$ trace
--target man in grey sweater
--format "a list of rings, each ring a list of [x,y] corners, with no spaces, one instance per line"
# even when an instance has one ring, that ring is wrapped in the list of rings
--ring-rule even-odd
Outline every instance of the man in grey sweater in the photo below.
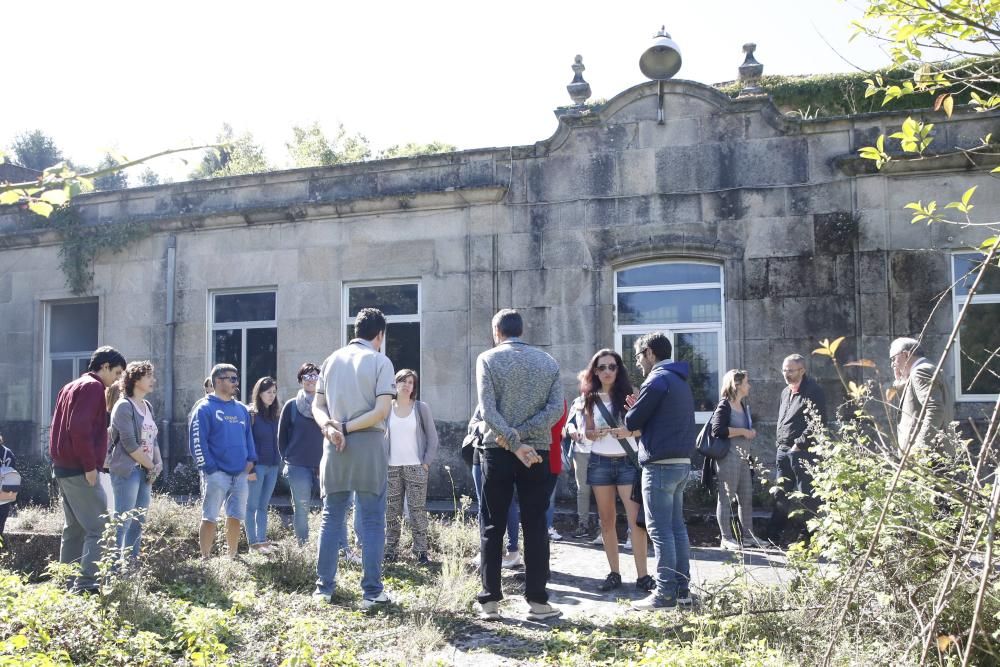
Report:
[[[516,310],[506,309],[498,312],[492,320],[494,347],[479,355],[476,364],[476,378],[479,403],[486,426],[482,451],[483,487],[480,509],[482,590],[477,596],[483,619],[499,619],[498,603],[503,597],[501,582],[501,552],[508,511],[516,487],[521,511],[521,522],[524,534],[525,596],[530,608],[528,620],[541,620],[558,617],[562,612],[549,604],[546,589],[549,572],[549,548],[546,519],[549,497],[547,484],[552,427],[562,415],[564,402],[557,363],[550,355],[521,341],[524,320]]]

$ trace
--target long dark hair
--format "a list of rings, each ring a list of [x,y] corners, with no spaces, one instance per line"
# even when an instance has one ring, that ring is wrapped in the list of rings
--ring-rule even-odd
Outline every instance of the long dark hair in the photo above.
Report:
[[[258,380],[253,389],[252,396],[251,405],[249,409],[252,414],[259,415],[270,421],[277,421],[279,417],[279,402],[277,396],[270,406],[265,406],[260,395],[271,388],[277,386],[277,382],[273,377],[265,376]]]
[[[632,393],[633,389],[621,357],[615,350],[604,348],[595,353],[585,370],[581,372],[581,392],[584,396],[585,411],[593,416],[593,410],[602,386],[597,374],[597,368],[600,357],[612,356],[617,366],[615,381],[610,392],[613,413],[621,414],[625,412],[625,398]]]

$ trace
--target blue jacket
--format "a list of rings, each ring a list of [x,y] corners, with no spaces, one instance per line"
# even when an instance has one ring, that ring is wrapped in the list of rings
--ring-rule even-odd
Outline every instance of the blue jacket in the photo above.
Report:
[[[256,462],[257,458],[249,414],[246,407],[236,400],[224,401],[214,395],[209,395],[199,401],[193,409],[189,429],[189,441],[191,453],[198,468],[206,475],[220,470],[229,474],[234,475],[244,471],[248,462]]]
[[[625,416],[625,426],[631,430],[641,430],[639,461],[643,464],[660,461],[665,459],[690,458],[694,450],[696,435],[694,399],[687,381],[690,372],[688,363],[684,361],[675,362],[663,361],[655,365],[642,385],[636,402]]]

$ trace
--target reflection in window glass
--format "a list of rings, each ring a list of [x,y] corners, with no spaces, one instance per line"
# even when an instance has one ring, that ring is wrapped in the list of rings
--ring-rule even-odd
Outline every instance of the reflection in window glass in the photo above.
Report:
[[[253,387],[260,378],[267,376],[276,377],[277,373],[276,363],[277,351],[277,330],[272,327],[264,328],[246,329],[246,341],[247,363],[246,367],[240,367],[242,396],[246,402],[250,399]]]
[[[272,321],[276,319],[275,292],[256,292],[254,293],[223,294],[215,295],[215,323],[245,322],[260,321]]]
[[[348,314],[352,319],[361,308],[369,307],[378,308],[385,316],[402,315],[418,315],[418,286],[414,284],[403,284],[400,285],[359,286],[349,288]]]
[[[675,334],[673,358],[689,362],[691,372],[688,381],[694,395],[696,411],[713,411],[719,401],[719,375],[720,377],[718,334],[714,332],[688,332]]]
[[[982,265],[983,255],[979,253],[968,253],[954,256],[955,294],[965,296],[976,280]],[[988,268],[978,289],[977,294],[1000,294],[1000,269],[993,263]]]
[[[713,265],[688,263],[665,263],[632,268],[619,271],[617,275],[619,288],[628,287],[680,284],[709,283],[721,283],[721,267]]]
[[[1000,394],[1000,350],[1000,303],[971,304],[960,327],[961,354],[960,367],[962,394]]]
[[[620,325],[663,323],[661,324],[714,322],[721,320],[721,290],[716,288],[676,291],[651,291],[618,293],[618,320]]]
[[[74,366],[75,364],[75,359],[55,359],[51,361],[50,370],[50,406],[54,410],[57,396],[62,387],[77,377]]]

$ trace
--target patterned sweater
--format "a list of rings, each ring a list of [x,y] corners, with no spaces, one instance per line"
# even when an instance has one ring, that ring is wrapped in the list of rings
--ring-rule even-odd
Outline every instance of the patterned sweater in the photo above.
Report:
[[[487,429],[483,442],[484,448],[498,447],[496,440],[498,435],[503,435],[514,449],[527,444],[537,450],[549,450],[551,442],[551,427],[560,419],[564,409],[564,398],[560,381],[558,364],[550,355],[525,343],[518,338],[510,338],[479,355],[476,364],[476,378],[479,403]]]

